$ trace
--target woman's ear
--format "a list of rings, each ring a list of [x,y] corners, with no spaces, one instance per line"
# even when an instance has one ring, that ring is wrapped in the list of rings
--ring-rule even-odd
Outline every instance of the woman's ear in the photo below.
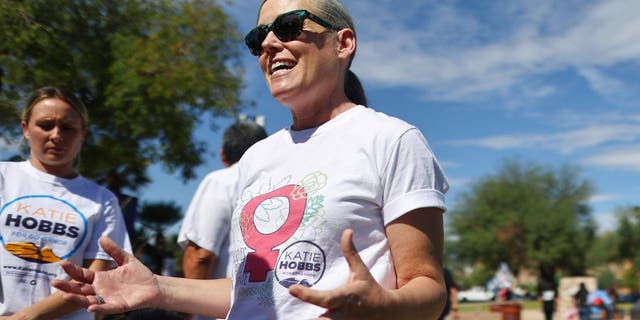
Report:
[[[226,155],[223,149],[224,148],[220,148],[219,153],[221,161],[224,167],[229,167],[231,164],[228,160]]]
[[[23,136],[25,140],[29,140],[28,126],[27,126],[26,122],[22,121],[21,122],[21,128]]]
[[[83,127],[82,134],[82,139],[83,143],[85,142],[87,137],[89,133],[89,129],[85,127],[84,129]]]
[[[354,53],[356,49],[356,39],[353,30],[348,28],[344,28],[337,32],[338,52],[339,57],[344,58],[350,58]]]

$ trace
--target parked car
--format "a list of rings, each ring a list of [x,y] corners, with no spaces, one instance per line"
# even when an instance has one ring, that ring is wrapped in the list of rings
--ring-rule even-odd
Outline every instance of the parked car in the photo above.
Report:
[[[640,301],[640,293],[634,292],[631,293],[622,295],[619,295],[616,302],[621,303],[634,303]]]
[[[495,299],[495,293],[491,291],[487,291],[487,290],[481,287],[474,287],[470,289],[458,291],[457,297],[458,301],[463,302],[483,302],[490,301]]]

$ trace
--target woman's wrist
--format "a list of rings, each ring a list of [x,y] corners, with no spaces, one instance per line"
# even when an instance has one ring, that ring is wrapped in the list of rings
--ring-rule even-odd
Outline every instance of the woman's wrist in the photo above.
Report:
[[[11,319],[22,320],[29,320],[36,319],[38,318],[34,315],[29,315],[26,311],[25,313],[24,309],[19,311],[14,314],[13,315]]]

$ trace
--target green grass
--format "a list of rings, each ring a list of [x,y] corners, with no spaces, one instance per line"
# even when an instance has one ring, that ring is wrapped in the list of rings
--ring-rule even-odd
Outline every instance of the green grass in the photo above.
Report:
[[[495,302],[492,301],[490,302],[467,302],[458,304],[458,308],[460,312],[479,311],[488,311],[491,304]],[[528,300],[519,302],[522,304],[522,309],[537,309],[541,308],[540,302],[536,300]]]
[[[459,303],[458,306],[459,312],[485,311],[489,311],[489,306],[495,302],[469,302]],[[535,300],[528,300],[524,301],[520,301],[522,304],[522,309],[540,309],[541,305],[539,301]],[[629,314],[630,310],[634,303],[621,303],[617,305],[619,309],[624,310],[625,314]]]

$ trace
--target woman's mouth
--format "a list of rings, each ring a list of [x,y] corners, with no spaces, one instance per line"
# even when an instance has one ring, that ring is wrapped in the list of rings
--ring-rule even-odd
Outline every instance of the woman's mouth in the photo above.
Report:
[[[283,61],[275,61],[271,66],[271,76],[279,71],[284,71],[292,69],[295,65],[293,62]]]

